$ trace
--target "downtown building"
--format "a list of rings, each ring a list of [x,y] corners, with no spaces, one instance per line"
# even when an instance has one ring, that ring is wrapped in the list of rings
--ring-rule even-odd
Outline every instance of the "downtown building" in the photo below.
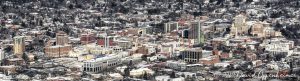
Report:
[[[165,23],[164,26],[164,33],[168,33],[174,31],[174,30],[178,30],[179,26],[179,23],[177,22],[167,22],[169,23]]]
[[[59,31],[56,36],[56,45],[52,46],[52,44],[49,45],[44,48],[45,53],[45,57],[46,56],[50,58],[60,57],[64,57],[68,56],[68,53],[72,50],[72,46],[67,43],[69,43],[69,39],[66,33],[65,33],[61,31]]]
[[[108,48],[112,46],[114,46],[114,37],[112,36],[100,36],[98,40],[97,39],[97,44],[101,46],[101,47]]]
[[[56,45],[63,45],[68,44],[69,40],[68,36],[65,32],[61,31],[59,31],[56,35]]]
[[[189,40],[193,39],[194,41],[191,43],[196,44],[203,45],[205,42],[204,34],[201,28],[201,24],[200,21],[194,21],[189,24],[191,25],[188,34],[189,32],[188,37]]]
[[[88,72],[97,73],[110,68],[112,67],[116,67],[116,66],[121,64],[122,62],[121,58],[127,57],[129,55],[128,52],[120,52],[116,54],[111,54],[106,56],[93,59],[84,61],[83,63],[84,63],[82,67],[83,67],[83,71]]]
[[[181,59],[188,63],[198,63],[202,57],[202,49],[200,48],[190,48],[192,49],[188,49],[181,51],[180,52]]]
[[[234,21],[231,28],[230,34],[236,36],[234,37],[239,37],[241,35],[247,34],[248,32],[249,27],[247,27],[246,22],[247,17],[242,14],[240,14],[234,17]]]
[[[92,43],[96,41],[95,36],[96,35],[92,34],[88,33],[89,34],[81,34],[80,40],[81,44],[85,45],[86,44]]]
[[[24,54],[25,50],[25,37],[21,36],[16,36],[18,37],[14,37],[14,45],[13,50],[14,48],[14,54],[18,56],[19,57],[23,56],[21,55]]]
[[[5,58],[5,54],[2,48],[0,48],[0,61],[1,61]]]
[[[265,47],[265,51],[272,55],[276,55],[280,54],[286,56],[288,56],[292,54],[292,50],[290,50],[294,48],[294,41],[291,41],[284,38],[273,38],[269,40],[265,40],[262,44],[259,45]]]
[[[57,46],[51,46],[45,47],[45,54],[46,56],[51,58],[56,57],[66,57],[70,55],[68,54],[72,48],[72,46],[70,45],[63,45],[65,46],[59,45],[55,45]]]
[[[264,22],[255,22],[250,29],[251,29],[251,33],[250,34],[256,37],[264,38],[273,37],[281,37],[282,35],[280,31],[275,31],[271,26],[270,28],[270,23]]]

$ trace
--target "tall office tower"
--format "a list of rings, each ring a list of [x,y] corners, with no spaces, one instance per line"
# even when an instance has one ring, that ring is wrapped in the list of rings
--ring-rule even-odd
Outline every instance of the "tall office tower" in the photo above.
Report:
[[[25,40],[24,42],[25,38],[22,36],[16,36],[18,37],[14,37],[14,54],[17,54],[15,55],[20,56],[24,53],[25,49]]]
[[[59,31],[56,35],[56,45],[64,45],[68,44],[69,40],[67,34],[65,32],[61,31]]]
[[[231,34],[234,35],[236,36],[234,37],[239,37],[240,34],[246,34],[247,33],[249,28],[246,26],[246,21],[247,17],[241,14],[237,15],[235,18],[234,16],[234,21],[231,28]]]
[[[0,48],[0,61],[2,61],[5,57],[5,56],[4,52],[2,48]]]
[[[205,41],[204,36],[204,35],[201,29],[201,25],[199,21],[193,21],[195,22],[191,22],[190,33],[189,31],[190,35],[189,33],[189,39],[195,39],[195,40],[194,44],[198,44],[203,45]]]
[[[168,33],[174,30],[178,30],[179,24],[178,22],[168,22],[170,23],[165,23],[164,26],[164,33]]]
[[[191,48],[193,49],[188,49],[181,51],[180,52],[181,57],[182,55],[181,59],[185,61],[185,62],[194,63],[198,63],[202,57],[202,49],[200,48]]]

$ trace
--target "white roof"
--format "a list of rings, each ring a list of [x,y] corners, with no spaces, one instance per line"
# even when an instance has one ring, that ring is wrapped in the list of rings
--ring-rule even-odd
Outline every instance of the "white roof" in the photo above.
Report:
[[[111,77],[119,78],[123,78],[123,76],[121,74],[117,73],[113,73],[108,75]]]

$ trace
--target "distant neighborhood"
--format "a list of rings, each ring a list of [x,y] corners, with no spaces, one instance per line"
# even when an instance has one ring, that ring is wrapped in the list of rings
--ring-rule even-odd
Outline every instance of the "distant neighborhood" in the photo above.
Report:
[[[300,0],[0,0],[0,80],[3,81],[299,81],[300,69],[300,32]]]

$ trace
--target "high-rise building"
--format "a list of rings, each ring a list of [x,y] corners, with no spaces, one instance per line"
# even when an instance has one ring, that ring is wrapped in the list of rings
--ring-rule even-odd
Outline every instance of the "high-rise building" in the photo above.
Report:
[[[195,43],[193,44],[198,44],[203,45],[205,41],[203,32],[202,31],[200,21],[193,21],[195,22],[191,22],[190,33],[189,31],[190,35],[189,33],[189,39],[195,39]]]
[[[18,37],[14,37],[14,54],[17,54],[15,55],[20,56],[24,53],[25,49],[25,38],[22,36],[16,36]]]
[[[56,36],[56,45],[63,45],[68,44],[69,40],[67,34],[64,32],[61,31],[57,33]]]
[[[241,14],[237,15],[235,18],[234,16],[234,21],[231,28],[231,33],[233,36],[234,34],[236,38],[237,37],[242,34],[246,34],[247,33],[249,28],[246,26],[246,21],[247,17]]]
[[[0,48],[0,61],[4,59],[5,57],[5,56],[4,52],[2,48]]]
[[[164,26],[164,32],[167,33],[168,33],[174,30],[178,30],[179,25],[178,22],[168,22],[170,23],[165,23]]]
[[[180,51],[181,59],[185,61],[185,62],[194,63],[200,62],[199,61],[202,57],[202,49],[200,48],[192,48],[194,49],[189,49],[182,51]]]

